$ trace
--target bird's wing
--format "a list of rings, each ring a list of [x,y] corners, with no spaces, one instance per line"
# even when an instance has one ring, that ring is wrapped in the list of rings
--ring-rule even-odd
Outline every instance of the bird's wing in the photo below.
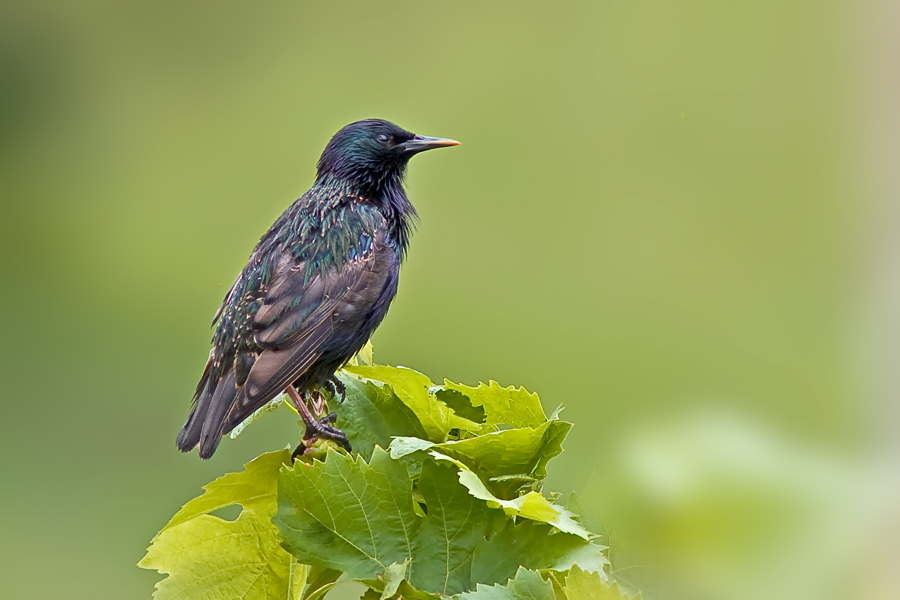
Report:
[[[378,232],[368,247],[360,250],[352,259],[331,270],[308,276],[305,263],[297,263],[285,255],[280,257],[261,305],[250,322],[257,352],[237,351],[232,372],[217,383],[231,389],[221,394],[219,390],[207,390],[211,395],[206,406],[200,438],[201,454],[212,453],[219,438],[298,379],[322,356],[345,353],[363,344],[371,331],[368,321],[394,293],[387,289],[395,285],[399,256],[385,241],[383,232]]]
[[[376,243],[368,253],[333,270],[312,279],[304,286],[302,273],[291,273],[276,286],[272,286],[272,293],[254,317],[254,323],[261,328],[255,336],[255,343],[263,350],[249,371],[243,393],[248,399],[274,396],[295,380],[323,353],[346,337],[358,332],[380,297],[391,275],[391,267],[395,253],[388,248]]]

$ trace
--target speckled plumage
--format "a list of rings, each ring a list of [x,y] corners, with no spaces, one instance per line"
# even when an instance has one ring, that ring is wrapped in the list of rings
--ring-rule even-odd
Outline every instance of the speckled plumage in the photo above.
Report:
[[[199,445],[201,458],[213,455],[222,436],[293,383],[300,392],[313,391],[326,383],[338,368],[359,351],[383,319],[397,289],[399,270],[417,214],[401,186],[407,162],[413,154],[431,148],[457,144],[453,141],[417,136],[383,120],[365,120],[346,126],[333,137],[320,158],[316,183],[284,212],[260,240],[214,317],[213,349],[194,396],[191,413],[176,443],[185,452]]]

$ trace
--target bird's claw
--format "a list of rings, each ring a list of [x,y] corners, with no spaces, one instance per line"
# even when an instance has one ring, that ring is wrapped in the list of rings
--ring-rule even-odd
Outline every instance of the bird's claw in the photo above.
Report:
[[[346,398],[346,387],[335,374],[330,379],[326,381],[323,387],[331,394],[332,398],[340,397],[340,403],[343,403]]]
[[[336,422],[337,416],[335,412],[332,412],[322,418],[317,422],[320,424],[332,424]]]
[[[307,426],[302,445],[309,441],[317,439],[326,439],[334,441],[340,444],[348,453],[351,452],[351,446],[345,433],[332,425],[336,420],[336,414],[332,412],[317,421],[307,424]]]
[[[291,461],[295,460],[301,457],[306,453],[307,447],[305,443],[301,442],[294,450],[291,455]]]

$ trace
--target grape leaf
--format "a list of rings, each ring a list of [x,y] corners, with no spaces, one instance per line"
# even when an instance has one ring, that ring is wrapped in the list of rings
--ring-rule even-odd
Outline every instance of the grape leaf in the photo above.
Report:
[[[545,574],[549,580],[545,580],[539,572],[520,567],[515,577],[505,585],[496,584],[492,586],[478,585],[475,591],[462,593],[455,596],[455,600],[630,600],[628,596],[620,590],[617,584],[604,581],[598,573],[589,573],[575,566],[565,575],[565,586],[559,583],[561,573],[551,572]],[[640,600],[639,595],[631,600]]]
[[[542,496],[539,492],[531,491],[512,500],[505,500],[498,498],[492,494],[478,476],[463,463],[433,450],[430,455],[437,460],[445,460],[450,461],[459,467],[458,475],[460,483],[464,485],[474,497],[485,501],[489,507],[502,509],[506,515],[517,516],[551,524],[559,530],[576,535],[586,540],[591,539],[591,534],[574,519],[574,513],[558,505],[552,503]]]
[[[544,580],[539,573],[520,567],[513,578],[505,585],[496,584],[491,586],[479,584],[474,591],[461,593],[455,596],[455,600],[558,600],[551,583]]]
[[[342,572],[337,570],[313,566],[309,570],[307,577],[306,585],[299,600],[319,600],[325,596],[335,585]]]
[[[604,547],[571,534],[561,532],[546,524],[530,520],[523,520],[517,524],[509,521],[491,537],[488,542],[477,547],[473,559],[472,582],[487,583],[504,582],[520,565],[530,569],[552,569],[558,571],[565,571],[576,565],[587,571],[600,573],[600,577],[606,577],[603,569],[608,562],[603,554]]]
[[[431,462],[423,468],[419,489],[429,511],[424,518],[415,513],[411,498],[412,484],[403,462],[393,460],[378,447],[369,464],[337,452],[329,452],[325,462],[283,470],[279,479],[280,494],[279,509],[275,519],[288,550],[302,562],[342,570],[355,579],[370,579],[385,572],[391,565],[409,560],[409,582],[425,592],[453,593],[465,589],[469,582],[472,552],[479,542],[484,543],[485,530],[490,518],[487,507],[467,493],[466,489],[458,484],[451,470]]]
[[[447,405],[437,400],[431,392],[433,385],[427,376],[409,368],[378,365],[379,366],[347,366],[344,371],[368,381],[378,382],[390,386],[399,399],[415,413],[426,432],[428,440],[439,442],[445,441],[451,429],[457,428],[467,431],[477,432],[481,430],[481,425],[458,415]]]
[[[455,390],[443,388],[438,386],[430,388],[430,392],[434,394],[435,398],[450,407],[458,415],[480,424],[485,423],[486,414],[483,406],[473,406],[469,398],[465,395]]]
[[[325,462],[314,461],[312,465],[295,463],[294,467],[283,469],[278,478],[278,510],[273,520],[281,532],[285,548],[303,563],[344,571],[351,579],[366,579],[381,573],[393,563],[400,563],[410,556],[411,539],[421,524],[412,506],[412,484],[404,462],[391,460],[384,450],[375,448],[369,465],[359,456],[353,457],[334,451],[328,452]]]
[[[545,477],[547,463],[562,452],[562,443],[572,425],[562,421],[549,421],[536,428],[511,429],[489,433],[472,438],[438,444],[421,439],[397,437],[391,442],[390,449],[392,458],[404,457],[419,451],[433,449],[462,462],[485,482],[494,495],[500,498],[513,498],[524,481],[535,484]]]
[[[154,598],[164,600],[187,597],[200,599],[243,598],[247,600],[266,599],[298,599],[305,583],[307,569],[281,548],[279,537],[271,520],[276,508],[276,475],[281,465],[291,458],[287,450],[265,454],[247,464],[243,472],[227,475],[206,486],[204,494],[186,504],[154,539],[147,553],[137,566],[169,574],[167,578],[157,583]],[[236,521],[228,521],[207,513],[239,503],[243,508]]]
[[[472,561],[477,546],[486,543],[485,538],[487,528],[493,516],[485,504],[472,497],[463,486],[459,485],[450,466],[441,465],[429,459],[423,466],[419,488],[428,510],[420,532],[412,548],[413,561],[411,567],[409,580],[411,585],[428,592],[435,592],[446,595],[470,589],[476,583],[471,579]]]
[[[405,457],[415,452],[429,449],[438,445],[433,442],[415,437],[409,437],[397,436],[390,442],[389,450],[391,458],[396,459]]]
[[[496,381],[490,380],[488,384],[480,383],[477,388],[455,383],[445,379],[442,388],[460,393],[467,397],[473,407],[482,407],[485,413],[486,424],[493,425],[503,424],[513,427],[538,427],[548,420],[544,412],[539,398],[536,393],[530,393],[522,387],[518,388],[511,386],[505,388],[500,386]]]
[[[427,508],[424,515],[416,514],[412,498],[412,480],[403,460],[393,460],[386,452],[376,447],[370,463],[330,450],[325,461],[282,469],[279,478],[279,508],[274,520],[281,532],[285,548],[302,563],[344,571],[352,579],[373,580],[393,565],[408,561],[408,583],[423,592],[451,595],[470,589],[477,583],[498,583],[515,575],[518,567],[567,569],[575,564],[594,571],[606,564],[600,547],[544,523],[530,522],[515,525],[500,513],[500,518],[508,522],[488,540],[487,535],[498,529],[497,512],[459,483],[457,465],[429,458],[424,462],[418,484],[419,496]]]
[[[528,427],[498,431],[472,438],[444,443],[435,448],[462,461],[487,480],[501,476],[527,474],[539,479],[546,477],[546,466],[549,461],[563,451],[561,445],[572,425],[562,421],[549,421],[535,428]]]
[[[539,571],[544,578],[552,584],[555,596],[558,600],[566,600],[565,590],[563,585],[565,576],[568,572],[562,572],[546,569]]]
[[[275,480],[282,465],[290,462],[290,453],[286,450],[263,454],[245,465],[245,470],[239,473],[229,473],[204,486],[204,494],[186,503],[170,520],[162,531],[183,523],[203,514],[207,514],[216,510],[237,504],[241,505],[245,510],[264,512],[271,508],[273,513],[276,490]]]
[[[384,578],[378,578],[369,580],[356,580],[369,588],[362,597],[364,600],[381,600],[385,598],[391,597],[404,600],[440,600],[442,596],[432,593],[425,592],[412,586],[405,580],[400,581],[396,591],[390,596],[385,596],[386,583]]]

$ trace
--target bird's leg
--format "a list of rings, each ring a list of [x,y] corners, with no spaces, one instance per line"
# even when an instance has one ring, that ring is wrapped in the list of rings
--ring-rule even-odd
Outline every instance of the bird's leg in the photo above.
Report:
[[[287,385],[286,391],[297,409],[306,428],[303,440],[294,452],[293,457],[303,453],[309,444],[306,443],[320,438],[328,439],[338,442],[350,453],[351,449],[349,441],[343,432],[332,425],[335,421],[336,417],[335,413],[331,413],[317,420],[307,405],[304,395],[297,391],[294,385]]]
[[[312,424],[316,423],[316,419],[310,411],[307,405],[304,395],[298,392],[293,385],[288,385],[285,390],[291,399],[293,404],[298,411],[303,421],[307,428],[307,433]]]

